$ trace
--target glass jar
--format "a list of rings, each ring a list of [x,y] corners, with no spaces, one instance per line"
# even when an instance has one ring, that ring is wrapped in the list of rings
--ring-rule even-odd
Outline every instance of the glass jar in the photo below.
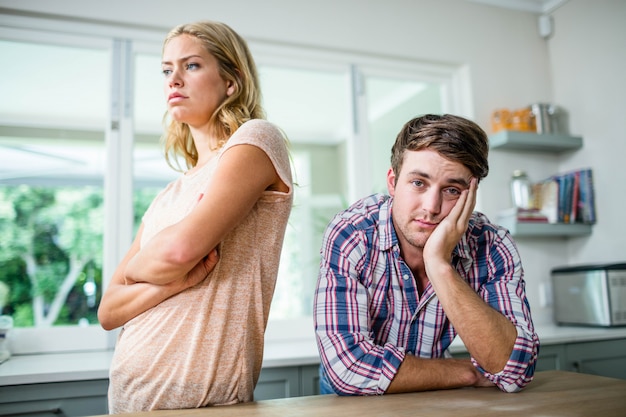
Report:
[[[526,173],[521,170],[515,170],[512,175],[510,184],[511,188],[511,195],[513,206],[522,209],[531,209],[531,183]]]

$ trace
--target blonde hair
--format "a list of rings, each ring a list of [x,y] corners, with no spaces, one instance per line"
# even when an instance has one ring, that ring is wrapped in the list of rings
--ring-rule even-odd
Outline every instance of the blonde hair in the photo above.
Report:
[[[170,31],[164,41],[163,48],[175,37],[185,34],[193,36],[200,40],[208,52],[217,59],[220,76],[234,85],[234,92],[224,100],[211,116],[210,123],[214,132],[220,140],[218,147],[222,146],[235,131],[245,122],[252,119],[265,119],[265,113],[261,104],[261,93],[256,65],[245,40],[226,24],[212,21],[202,21],[198,22],[179,25]],[[162,139],[164,144],[166,161],[174,169],[181,170],[176,156],[182,156],[188,168],[194,167],[198,160],[198,154],[188,125],[174,120],[169,121],[167,112],[164,117],[165,132]]]

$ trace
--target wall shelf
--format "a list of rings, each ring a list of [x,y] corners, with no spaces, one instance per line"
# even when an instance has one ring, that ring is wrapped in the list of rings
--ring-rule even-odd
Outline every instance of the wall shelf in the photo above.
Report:
[[[497,221],[500,225],[508,229],[512,236],[517,237],[565,237],[586,236],[592,233],[592,224],[574,223],[570,224],[562,223],[546,223],[524,222],[518,222],[511,218],[501,218]]]
[[[490,136],[489,140],[491,149],[497,149],[523,151],[550,152],[555,153],[579,149],[582,147],[582,137],[563,134],[540,134],[529,132],[525,132],[505,130]]]

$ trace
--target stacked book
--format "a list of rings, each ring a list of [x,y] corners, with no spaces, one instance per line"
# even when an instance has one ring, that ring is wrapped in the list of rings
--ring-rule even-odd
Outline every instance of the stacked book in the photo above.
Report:
[[[513,220],[515,222],[549,223],[548,217],[539,210],[534,208],[530,209],[518,208],[511,208],[506,210],[499,213],[500,220],[505,219]]]
[[[584,168],[552,176],[531,186],[532,207],[527,209],[513,208],[501,213],[499,217],[511,221],[529,223],[561,223],[568,224],[577,223],[592,224],[596,222],[595,200],[592,170],[588,168]]]

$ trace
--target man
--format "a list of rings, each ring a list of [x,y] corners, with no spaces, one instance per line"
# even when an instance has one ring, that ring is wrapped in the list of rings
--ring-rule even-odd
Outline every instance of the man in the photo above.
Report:
[[[325,233],[321,253],[322,257],[314,304],[315,329],[321,361],[321,392],[342,395],[369,395],[474,386],[496,386],[506,392],[518,392],[532,379],[539,345],[525,294],[522,264],[515,244],[507,230],[490,223],[484,215],[474,211],[478,182],[488,174],[488,140],[484,131],[473,122],[454,115],[427,115],[410,120],[400,132],[392,149],[391,166],[387,174],[388,195],[376,194],[360,200],[333,218]],[[450,359],[447,349],[458,333],[472,359]]]

